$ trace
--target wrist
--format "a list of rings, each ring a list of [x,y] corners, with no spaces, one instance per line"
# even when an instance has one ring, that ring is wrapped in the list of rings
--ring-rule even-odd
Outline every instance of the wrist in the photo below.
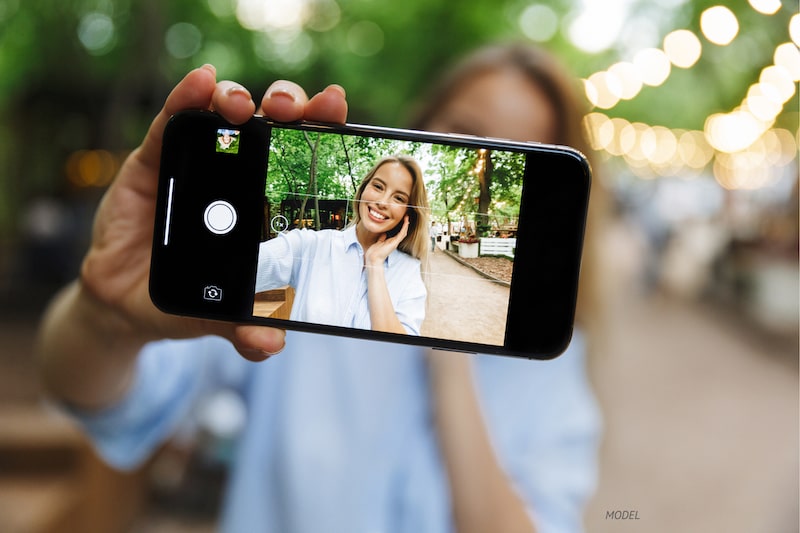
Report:
[[[157,339],[158,335],[150,328],[146,328],[131,316],[116,306],[101,299],[79,279],[66,289],[68,293],[66,297],[70,302],[79,327],[83,326],[105,340],[109,344],[128,344],[138,349],[146,343]]]

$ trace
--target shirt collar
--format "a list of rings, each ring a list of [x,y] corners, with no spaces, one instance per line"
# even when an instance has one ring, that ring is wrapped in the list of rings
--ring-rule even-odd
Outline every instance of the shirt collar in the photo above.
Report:
[[[353,246],[363,254],[363,249],[356,236],[355,225],[351,225],[342,230],[345,247],[345,252],[349,251]],[[405,253],[395,249],[386,259],[387,266],[391,268],[398,259],[399,259],[398,254]]]

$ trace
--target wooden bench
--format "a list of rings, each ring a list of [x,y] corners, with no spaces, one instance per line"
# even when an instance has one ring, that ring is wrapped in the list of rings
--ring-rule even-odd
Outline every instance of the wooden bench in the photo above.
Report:
[[[255,295],[253,312],[254,316],[268,318],[289,319],[293,303],[294,293],[294,289],[289,286],[260,292]]]

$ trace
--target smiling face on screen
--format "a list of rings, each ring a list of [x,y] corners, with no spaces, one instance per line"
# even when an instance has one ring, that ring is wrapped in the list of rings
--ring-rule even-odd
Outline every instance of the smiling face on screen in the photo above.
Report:
[[[360,239],[364,239],[368,242],[374,242],[382,235],[403,222],[411,198],[413,183],[413,177],[404,166],[397,162],[386,162],[380,166],[368,180],[358,201],[359,219],[357,230]]]

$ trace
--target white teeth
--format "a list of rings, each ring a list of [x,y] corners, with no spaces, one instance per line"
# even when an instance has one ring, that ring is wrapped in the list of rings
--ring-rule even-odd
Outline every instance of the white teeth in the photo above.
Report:
[[[387,220],[385,219],[389,218],[371,209],[369,211],[372,217],[376,218],[383,220]]]

